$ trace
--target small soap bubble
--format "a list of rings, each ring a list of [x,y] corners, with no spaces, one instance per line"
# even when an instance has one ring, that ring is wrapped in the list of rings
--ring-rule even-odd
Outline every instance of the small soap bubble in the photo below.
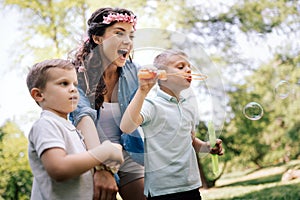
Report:
[[[251,120],[258,120],[262,118],[264,111],[263,113],[263,109],[261,105],[255,102],[251,102],[247,104],[243,109],[243,113],[245,117]]]
[[[284,99],[288,97],[290,93],[290,86],[289,82],[285,81],[286,80],[282,80],[276,84],[275,88],[274,92],[275,90],[276,97],[277,95],[280,99]]]

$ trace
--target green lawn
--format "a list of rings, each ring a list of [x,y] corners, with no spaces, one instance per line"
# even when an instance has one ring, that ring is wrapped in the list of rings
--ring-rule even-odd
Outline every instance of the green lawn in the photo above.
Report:
[[[281,178],[283,173],[288,169],[300,165],[300,160],[296,160],[298,161],[293,161],[285,165],[278,166],[265,168],[258,170],[249,170],[241,171],[224,175],[221,179],[216,182],[216,187],[208,190],[201,189],[201,192],[203,200],[300,200],[300,179],[296,179],[286,182],[281,182]]]
[[[237,171],[233,173],[225,174],[216,182],[216,187],[206,190],[200,188],[201,195],[203,200],[300,200],[300,179],[296,179],[286,182],[281,182],[281,178],[283,173],[289,169],[296,167],[300,167],[300,160],[295,160],[283,165],[270,167],[257,170],[255,169],[250,169],[241,171]],[[121,200],[120,196],[118,196],[118,200]]]

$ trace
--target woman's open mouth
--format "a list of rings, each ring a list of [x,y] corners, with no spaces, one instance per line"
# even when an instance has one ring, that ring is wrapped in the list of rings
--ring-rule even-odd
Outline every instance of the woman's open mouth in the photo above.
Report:
[[[129,51],[126,49],[122,49],[118,50],[118,52],[119,56],[120,55],[122,59],[126,59],[128,54],[129,54]]]

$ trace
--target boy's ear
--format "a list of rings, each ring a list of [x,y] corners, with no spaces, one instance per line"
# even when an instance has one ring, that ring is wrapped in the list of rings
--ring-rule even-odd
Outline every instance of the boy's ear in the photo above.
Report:
[[[102,36],[92,35],[92,37],[95,43],[99,45],[101,45],[103,41],[102,40]]]
[[[44,99],[43,94],[40,89],[36,88],[32,88],[30,93],[33,99],[37,102],[42,102]]]

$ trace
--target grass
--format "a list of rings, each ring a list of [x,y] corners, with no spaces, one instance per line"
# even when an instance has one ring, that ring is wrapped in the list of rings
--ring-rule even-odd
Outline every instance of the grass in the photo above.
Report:
[[[216,187],[206,190],[200,188],[201,195],[203,200],[300,200],[300,179],[296,179],[286,182],[281,182],[281,178],[283,173],[287,171],[288,169],[300,166],[300,160],[295,160],[283,165],[267,167],[259,170],[255,169],[250,169],[241,171],[237,171],[233,173],[224,174],[216,183]],[[121,200],[121,196],[118,196],[117,200]]]
[[[202,195],[203,200],[300,200],[300,179],[296,179],[286,182],[281,182],[281,178],[283,173],[288,169],[295,166],[300,165],[300,160],[296,160],[284,165],[264,168],[265,169],[254,170],[250,170],[240,171],[224,175],[221,179],[216,182],[216,187],[206,190],[202,189],[200,190]]]
[[[291,182],[285,183],[276,182],[272,183],[259,184],[253,185],[253,183],[250,185],[232,186],[228,186],[206,190],[201,190],[203,200],[261,200],[300,200],[300,180],[292,180]]]

